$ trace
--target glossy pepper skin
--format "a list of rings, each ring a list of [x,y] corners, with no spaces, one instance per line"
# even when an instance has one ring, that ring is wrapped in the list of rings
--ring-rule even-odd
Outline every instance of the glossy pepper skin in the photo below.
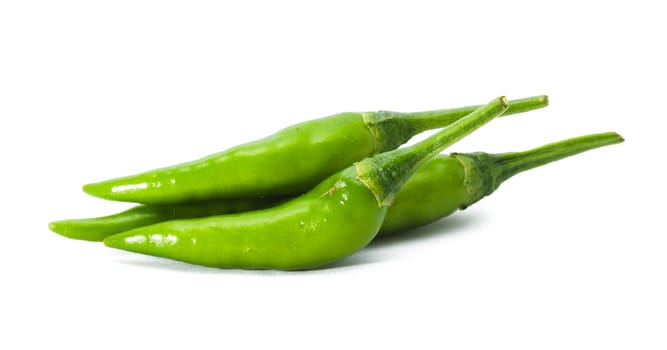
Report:
[[[198,160],[131,176],[86,185],[82,188],[89,194],[106,199],[156,205],[165,205],[217,199],[244,198],[257,198],[296,195],[306,192],[330,175],[362,159],[397,148],[415,135],[426,130],[444,127],[475,110],[478,106],[412,113],[387,112],[343,113],[294,125],[265,138],[229,149]],[[523,112],[544,107],[549,103],[545,95],[512,101],[508,114]]]
[[[515,174],[590,150],[624,141],[622,137],[612,132],[577,137],[542,146],[528,151],[497,154],[489,154],[481,152],[464,154],[438,155],[428,161],[412,175],[397,194],[387,212],[379,234],[384,235],[417,227],[436,221],[470,205],[482,198],[477,194],[482,188],[487,188],[487,196],[501,183]],[[149,206],[140,206],[121,213],[105,217],[55,222],[50,225],[51,229],[60,234],[69,238],[100,241],[110,235],[151,224],[175,219],[201,217],[259,209],[277,204],[286,199],[274,199],[269,198],[260,200],[232,200],[208,203],[194,203],[185,205],[161,207]],[[482,183],[496,183],[495,187],[484,187]]]
[[[454,213],[467,201],[468,197],[465,185],[466,179],[463,164],[457,159],[448,155],[439,155],[431,159],[411,177],[397,194],[384,220],[380,233],[384,235],[424,225]]]
[[[304,195],[272,208],[243,213],[188,220],[177,220],[151,225],[108,237],[103,241],[107,246],[206,266],[255,269],[260,268],[290,270],[315,268],[335,261],[350,255],[363,247],[374,238],[380,228],[392,199],[403,184],[425,161],[497,116],[501,115],[507,108],[507,101],[503,96],[480,108],[429,138],[414,145],[365,159],[331,176]]]

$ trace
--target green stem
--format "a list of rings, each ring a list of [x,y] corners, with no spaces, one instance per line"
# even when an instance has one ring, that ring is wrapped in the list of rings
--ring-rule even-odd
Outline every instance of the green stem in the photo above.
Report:
[[[484,152],[468,153],[453,153],[452,156],[459,160],[465,168],[466,177],[465,184],[469,197],[463,207],[469,206],[492,193],[506,180],[519,173],[596,148],[623,142],[623,138],[615,132],[608,132],[577,137],[549,144],[526,151],[497,154],[489,154]]]
[[[382,111],[375,113],[368,113],[364,114],[365,122],[376,136],[378,144],[377,154],[395,149],[407,141],[414,136],[424,131],[446,127],[461,118],[462,118],[483,106],[481,105],[463,107],[420,112],[404,113],[398,112]],[[509,107],[503,115],[516,114],[530,111],[546,107],[548,104],[548,98],[545,94],[544,95],[512,100],[508,101]]]
[[[409,118],[412,123],[416,126],[419,132],[421,132],[448,125],[484,106],[482,105],[471,106],[449,109],[409,113],[401,113],[400,117],[405,118]],[[543,108],[548,105],[548,97],[545,95],[537,96],[507,101],[509,106],[502,116],[521,113]]]
[[[379,205],[390,205],[394,196],[409,177],[426,161],[446,148],[501,114],[507,110],[508,104],[505,97],[500,97],[460,119],[454,122],[443,130],[414,145],[377,155],[371,158],[367,158],[357,163],[357,170],[358,178],[375,196]]]
[[[609,145],[620,143],[624,141],[623,137],[614,132],[608,132],[583,136],[569,139],[549,144],[531,150],[520,152],[516,152],[493,155],[492,156],[501,166],[501,182],[506,180],[515,175],[522,172],[568,157],[590,150]]]

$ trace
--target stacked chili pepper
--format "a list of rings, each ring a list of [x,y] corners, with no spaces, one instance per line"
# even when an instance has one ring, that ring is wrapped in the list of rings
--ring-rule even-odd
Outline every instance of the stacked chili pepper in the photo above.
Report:
[[[622,142],[624,138],[613,132],[590,135],[565,140],[522,152],[491,154],[481,152],[440,155],[441,151],[498,116],[529,111],[545,107],[548,103],[546,95],[510,101],[501,96],[485,105],[414,113],[387,112],[343,113],[294,125],[268,137],[190,162],[126,177],[85,185],[84,191],[99,198],[143,204],[124,212],[104,217],[53,222],[48,226],[55,232],[70,238],[104,242],[105,246],[208,266],[231,268],[294,270],[316,268],[349,256],[365,246],[377,235],[407,230],[432,222],[469,206],[495,191],[502,182],[521,172],[595,148]],[[412,137],[424,131],[438,128],[444,129],[414,145],[398,148]]]

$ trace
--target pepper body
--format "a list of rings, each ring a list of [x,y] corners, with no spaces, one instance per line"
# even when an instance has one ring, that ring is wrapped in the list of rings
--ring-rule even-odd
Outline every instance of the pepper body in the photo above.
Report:
[[[438,155],[427,162],[409,179],[397,194],[387,213],[379,234],[389,234],[427,224],[452,214],[467,203],[468,195],[465,185],[466,181],[464,165],[456,158],[448,155]]]
[[[262,210],[189,220],[177,220],[140,228],[109,237],[104,241],[105,245],[150,255],[154,255],[206,266],[258,269],[262,268],[288,270],[313,268],[330,263],[340,258],[351,254],[371,241],[379,229],[387,210],[387,206],[378,206],[372,193],[358,181],[352,167],[331,177],[303,196],[274,207]]]
[[[358,160],[371,155],[375,152],[375,142],[360,113],[344,113],[295,125],[268,137],[252,142],[191,162],[152,171],[137,175],[85,186],[84,190],[93,194],[104,193],[104,198],[150,204],[165,204],[207,200],[213,198],[246,198],[291,195],[302,193],[312,188],[324,178]],[[350,150],[341,154],[340,149]]]

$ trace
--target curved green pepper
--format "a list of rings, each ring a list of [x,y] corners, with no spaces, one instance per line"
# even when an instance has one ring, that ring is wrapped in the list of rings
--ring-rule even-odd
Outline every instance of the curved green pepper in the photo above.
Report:
[[[171,221],[143,227],[107,237],[103,243],[110,247],[207,266],[234,268],[264,268],[289,270],[314,268],[336,261],[359,250],[372,240],[379,230],[388,208],[396,193],[410,176],[427,160],[492,119],[502,114],[508,107],[506,99],[501,97],[478,109],[432,136],[414,145],[367,158],[329,177],[304,195],[274,207],[255,211],[197,219]]]
[[[82,188],[89,194],[106,199],[160,205],[228,198],[255,198],[296,195],[306,192],[330,175],[362,159],[397,148],[415,135],[426,130],[444,127],[475,110],[480,106],[412,113],[387,112],[343,113],[294,125],[266,138],[249,143],[194,161],[126,177],[86,185]],[[548,102],[546,95],[511,101],[510,113],[518,113],[545,107]]]
[[[412,175],[397,194],[393,203],[388,210],[379,234],[388,234],[424,225],[447,216],[456,211],[472,204],[469,193],[474,191],[468,188],[478,181],[474,171],[466,170],[466,166],[480,168],[479,162],[492,162],[485,167],[497,168],[512,167],[503,171],[504,177],[496,180],[498,184],[517,173],[599,147],[622,142],[622,138],[617,133],[602,133],[573,138],[542,146],[528,151],[502,154],[487,154],[483,153],[438,155],[428,161]],[[139,206],[117,214],[98,218],[58,221],[50,224],[51,230],[66,237],[100,242],[110,235],[136,228],[170,220],[202,217],[254,210],[273,206],[285,200],[281,198],[265,198],[263,199],[250,199],[228,200],[167,206]]]

